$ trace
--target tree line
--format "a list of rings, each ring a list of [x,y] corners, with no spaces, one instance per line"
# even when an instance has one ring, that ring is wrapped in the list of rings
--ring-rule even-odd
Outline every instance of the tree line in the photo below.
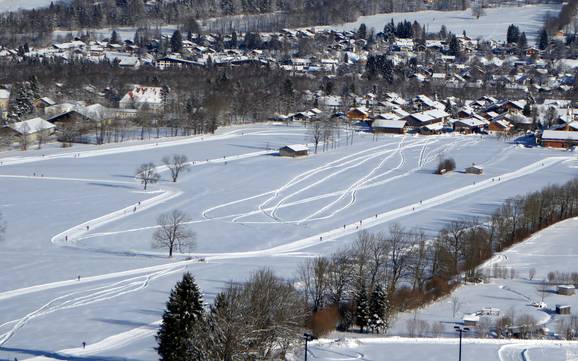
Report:
[[[313,25],[322,25],[355,21],[359,16],[402,11],[416,11],[424,8],[423,2],[402,0],[336,0],[332,1],[316,0],[297,1],[275,0],[180,0],[167,2],[159,1],[149,5],[143,0],[105,0],[96,3],[88,0],[72,0],[68,2],[52,2],[49,7],[30,10],[22,10],[0,14],[0,40],[3,44],[23,38],[31,40],[48,39],[51,32],[57,29],[75,30],[104,27],[179,24],[187,31],[199,31],[198,20],[211,18],[210,24],[219,23],[223,26],[228,23],[247,18],[253,20],[250,31],[268,31],[279,30],[283,28]],[[465,0],[434,2],[434,8],[442,10],[466,9],[470,4]],[[279,13],[283,16],[274,16]],[[252,18],[246,15],[259,17]]]

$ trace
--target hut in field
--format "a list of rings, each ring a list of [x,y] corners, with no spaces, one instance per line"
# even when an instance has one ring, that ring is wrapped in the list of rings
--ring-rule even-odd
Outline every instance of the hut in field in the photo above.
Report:
[[[285,157],[298,157],[307,156],[309,151],[309,149],[306,145],[300,144],[295,144],[293,145],[287,145],[279,149],[279,155]]]

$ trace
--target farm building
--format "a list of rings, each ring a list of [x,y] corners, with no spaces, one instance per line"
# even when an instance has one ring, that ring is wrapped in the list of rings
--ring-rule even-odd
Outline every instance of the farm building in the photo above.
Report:
[[[466,168],[465,171],[468,174],[472,174],[479,175],[483,174],[483,167],[474,164],[471,166]]]
[[[575,293],[575,287],[572,285],[558,285],[557,289],[557,293],[560,295],[568,295],[566,296],[574,295]]]
[[[283,147],[279,149],[279,154],[280,156],[289,157],[294,157],[307,156],[308,154],[309,148],[305,145],[300,144],[296,144],[294,145],[288,145]]]
[[[571,306],[569,305],[556,305],[556,313],[562,315],[567,315],[571,314]]]
[[[578,132],[567,131],[545,130],[542,135],[540,141],[541,145],[545,147],[556,148],[565,148],[573,146],[578,145]]]
[[[373,122],[372,126],[374,133],[384,133],[397,134],[401,134],[405,133],[405,126],[406,122],[399,120],[393,120],[377,119]]]

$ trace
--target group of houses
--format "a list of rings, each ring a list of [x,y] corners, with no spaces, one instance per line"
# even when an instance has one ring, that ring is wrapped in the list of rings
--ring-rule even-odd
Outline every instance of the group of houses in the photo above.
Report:
[[[163,87],[155,87],[134,85],[120,100],[117,108],[107,107],[98,103],[88,104],[83,101],[71,101],[59,103],[47,97],[38,98],[33,101],[35,111],[33,117],[24,121],[10,122],[3,117],[0,118],[0,135],[7,138],[12,137],[18,140],[21,146],[25,148],[32,143],[43,143],[56,137],[58,132],[62,133],[63,129],[73,126],[78,130],[78,135],[82,134],[82,129],[91,129],[109,124],[116,120],[131,120],[136,119],[141,111],[154,112],[160,111],[163,101],[164,91]],[[8,109],[8,100],[0,99],[0,109]],[[0,89],[0,97],[3,92],[7,92],[9,98],[9,90]]]
[[[374,54],[384,54],[396,66],[410,63],[417,59],[417,65],[408,67],[408,80],[451,88],[473,88],[494,87],[525,92],[551,92],[564,93],[572,90],[576,80],[574,69],[578,67],[578,60],[571,59],[546,60],[543,56],[545,52],[529,45],[524,53],[511,44],[490,40],[482,43],[465,35],[457,36],[463,56],[449,55],[449,39],[428,39],[424,41],[407,38],[399,38],[379,32],[370,40],[360,37],[357,31],[339,31],[313,28],[299,30],[285,29],[278,32],[256,34],[259,40],[251,43],[237,39],[246,39],[246,34],[224,34],[193,34],[182,42],[182,48],[177,52],[172,52],[161,44],[170,44],[168,33],[138,46],[134,41],[82,40],[78,38],[67,42],[55,43],[48,47],[27,49],[24,53],[11,49],[0,48],[0,60],[19,62],[26,58],[45,59],[58,59],[62,61],[80,60],[93,63],[108,62],[115,63],[120,67],[137,69],[144,66],[153,66],[163,70],[167,69],[215,66],[237,66],[247,64],[256,64],[285,70],[295,76],[320,75],[333,75],[340,71],[362,71],[369,57]],[[315,43],[305,52],[302,44],[309,42]]]
[[[543,104],[531,104],[525,99],[516,100],[502,99],[486,96],[473,100],[462,101],[452,97],[441,100],[422,95],[407,99],[394,92],[386,93],[380,100],[373,92],[361,97],[351,94],[348,99],[338,96],[325,96],[321,94],[309,94],[318,107],[305,111],[277,117],[282,120],[296,120],[305,121],[333,117],[337,117],[349,122],[360,122],[369,126],[375,134],[394,134],[415,133],[427,135],[455,132],[468,134],[475,133],[504,133],[509,135],[519,132],[536,131],[539,143],[546,147],[567,148],[577,145],[578,129],[578,104],[565,100],[546,99]],[[337,111],[345,106],[346,101],[353,104],[347,112]]]

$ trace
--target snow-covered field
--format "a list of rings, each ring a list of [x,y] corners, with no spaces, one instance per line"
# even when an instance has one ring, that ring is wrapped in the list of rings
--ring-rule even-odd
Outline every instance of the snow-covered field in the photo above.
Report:
[[[562,183],[576,176],[578,164],[575,153],[536,148],[531,149],[481,136],[383,136],[374,141],[371,135],[355,134],[353,145],[340,145],[328,151],[300,159],[280,158],[272,150],[286,144],[307,142],[307,130],[298,126],[254,125],[221,130],[217,135],[156,142],[134,142],[123,146],[56,148],[0,155],[0,209],[8,225],[6,240],[0,244],[0,359],[34,359],[156,360],[154,334],[170,289],[186,268],[194,274],[209,302],[228,280],[243,280],[253,271],[264,266],[272,268],[278,275],[291,278],[302,258],[331,252],[353,241],[359,228],[385,232],[393,221],[409,227],[419,226],[432,235],[448,220],[463,215],[487,215],[507,197],[535,190],[552,183]],[[194,256],[204,256],[206,262],[179,257],[169,260],[164,252],[152,248],[150,239],[159,213],[173,209],[182,209],[193,216],[191,226],[198,236]],[[195,164],[177,183],[170,183],[165,171],[161,182],[144,193],[133,177],[135,169],[144,162],[160,163],[162,156],[183,153]],[[485,167],[484,176],[470,176],[459,171],[445,176],[432,175],[440,152],[455,158],[460,171],[474,162]],[[494,357],[500,346],[479,345]],[[524,259],[509,258],[522,271]],[[435,348],[454,350],[444,344]],[[325,361],[335,356],[321,356]]]
[[[357,30],[362,23],[366,24],[368,29],[373,28],[378,32],[383,30],[385,24],[393,19],[395,23],[406,20],[411,21],[418,21],[429,32],[436,32],[440,30],[442,25],[446,25],[447,29],[453,33],[460,34],[465,30],[468,36],[475,38],[493,39],[499,41],[506,41],[507,25],[512,24],[519,26],[520,30],[526,32],[529,40],[536,38],[543,25],[545,17],[549,15],[558,15],[561,6],[557,4],[540,4],[515,7],[506,7],[485,9],[486,15],[477,19],[471,15],[471,10],[442,12],[443,11],[429,11],[401,13],[380,14],[360,17],[356,22],[341,25],[327,26],[336,30]]]

